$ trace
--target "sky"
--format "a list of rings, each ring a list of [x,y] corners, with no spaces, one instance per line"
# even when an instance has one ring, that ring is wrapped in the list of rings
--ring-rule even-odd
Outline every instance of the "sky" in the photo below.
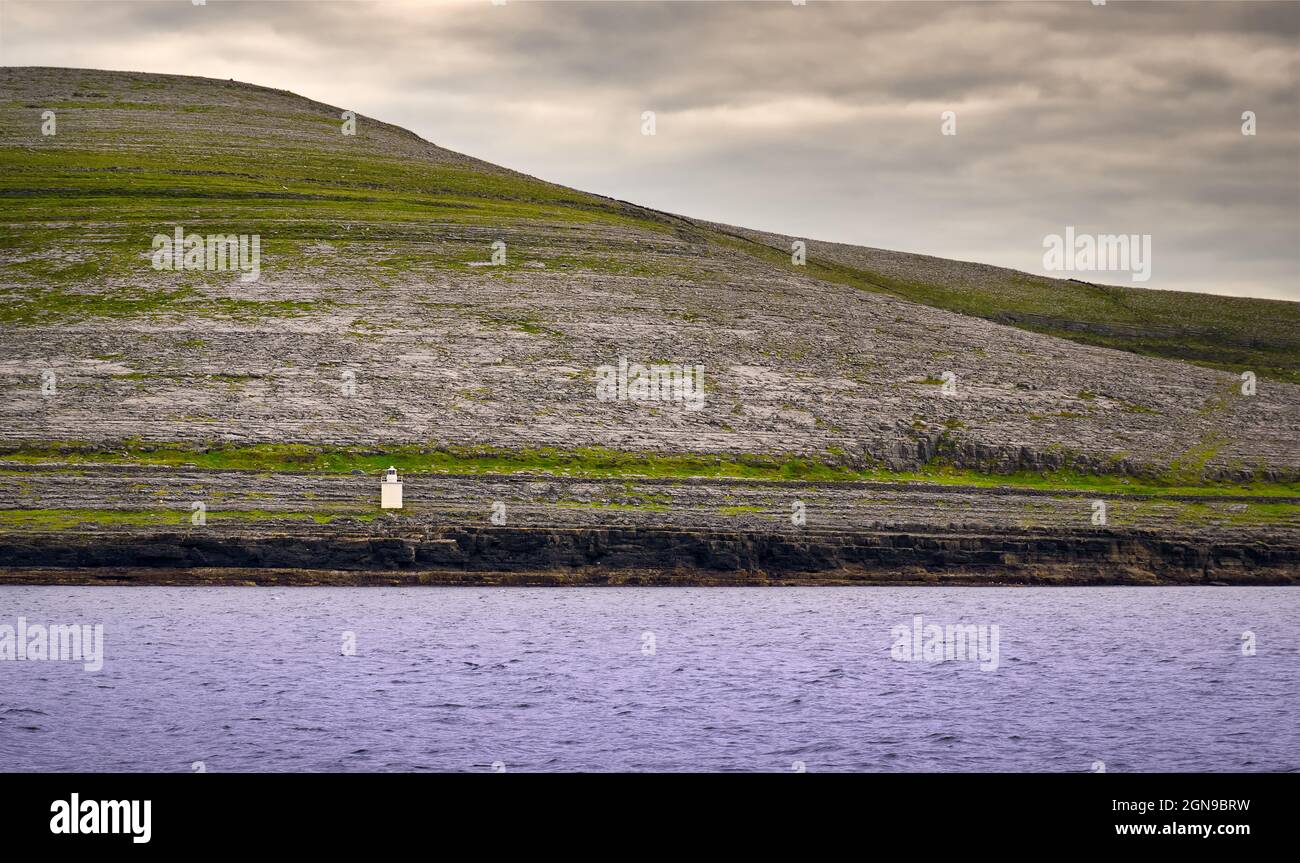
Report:
[[[1077,235],[1150,235],[1150,280],[1138,283],[1126,271],[1090,274],[1088,281],[1300,301],[1300,1],[1228,0],[950,2],[663,2],[356,0],[205,0],[4,0],[0,5],[0,63],[201,75],[285,89],[411,129],[436,144],[554,182],[688,216],[805,237],[989,263],[1044,273],[1044,239],[1072,227]],[[645,111],[654,111],[654,135],[643,134]],[[1254,112],[1254,135],[1242,134],[1246,111]]]

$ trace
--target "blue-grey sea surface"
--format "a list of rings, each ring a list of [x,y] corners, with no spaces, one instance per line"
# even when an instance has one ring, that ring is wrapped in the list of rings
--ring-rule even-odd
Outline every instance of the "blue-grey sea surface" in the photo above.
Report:
[[[0,770],[9,771],[1101,771],[1300,771],[1300,588],[251,588],[0,587],[0,623],[103,625],[103,668],[96,673],[73,661],[0,661]],[[919,614],[925,624],[998,626],[997,668],[982,671],[978,661],[900,661],[894,644]]]

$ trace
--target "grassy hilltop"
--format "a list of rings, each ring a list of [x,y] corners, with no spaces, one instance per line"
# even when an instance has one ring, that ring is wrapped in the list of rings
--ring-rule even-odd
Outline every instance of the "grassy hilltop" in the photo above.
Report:
[[[121,465],[302,472],[370,471],[394,461],[415,472],[947,482],[976,486],[1294,494],[1300,471],[1300,304],[1099,286],[920,256],[810,241],[807,267],[791,265],[788,238],[700,222],[557,186],[442,149],[401,129],[358,115],[355,136],[341,134],[343,109],[236,81],[70,69],[0,69],[0,391],[0,460],[16,467]],[[706,408],[596,400],[595,368],[619,359],[704,366]],[[243,283],[237,273],[153,270],[151,238],[179,227],[204,234],[258,234],[261,239],[260,279]],[[1258,394],[1242,395],[1238,372],[1258,374]],[[41,135],[42,111],[56,112],[57,135]],[[496,241],[506,243],[506,263],[487,267]],[[939,384],[949,370],[959,385],[951,396]],[[54,395],[40,391],[46,371],[58,382]]]

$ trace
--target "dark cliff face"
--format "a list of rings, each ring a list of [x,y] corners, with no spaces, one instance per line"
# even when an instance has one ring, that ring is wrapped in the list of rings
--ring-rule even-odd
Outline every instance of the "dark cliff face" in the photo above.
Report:
[[[1262,584],[1300,583],[1300,548],[1255,542],[1229,542],[1198,538],[1174,539],[1133,531],[1054,533],[919,534],[907,533],[781,535],[773,533],[630,528],[443,528],[407,536],[367,537],[327,536],[197,536],[172,533],[121,536],[97,540],[51,535],[0,540],[0,556],[11,569],[4,581],[29,581],[36,577],[25,569],[81,570],[81,577],[50,577],[48,581],[103,581],[101,570],[135,569],[125,580],[186,582],[182,570],[323,570],[357,574],[343,583],[364,583],[361,573],[424,574],[397,583],[474,583],[500,580],[529,583],[528,574],[541,576],[536,581],[564,583],[566,571],[574,584],[626,579],[627,574],[656,570],[659,583],[747,582],[757,577],[783,582],[856,581],[897,583],[954,580],[970,583],[1204,583],[1210,581]],[[207,581],[248,581],[247,573],[227,578],[206,576]],[[263,574],[252,581],[294,583],[301,578],[267,579]]]
[[[272,474],[190,468],[161,477],[147,467],[85,470],[34,467],[12,473],[13,485],[0,484],[0,583],[526,584],[949,583],[1291,583],[1300,567],[1300,523],[1291,498],[989,488],[948,484],[423,474],[405,477],[405,510],[378,509],[379,477],[349,474]],[[1105,499],[1107,522],[1093,525],[1099,496]],[[211,503],[201,524],[193,519],[192,504]],[[26,509],[35,498],[54,508]]]

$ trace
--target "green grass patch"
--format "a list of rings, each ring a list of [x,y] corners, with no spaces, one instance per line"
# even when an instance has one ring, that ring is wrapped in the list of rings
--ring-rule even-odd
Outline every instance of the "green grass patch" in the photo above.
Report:
[[[1244,483],[1193,481],[1191,470],[1145,478],[1071,471],[994,473],[953,467],[937,463],[910,472],[856,467],[841,462],[779,455],[724,455],[634,453],[599,448],[506,450],[487,447],[426,448],[412,445],[384,449],[336,448],[299,444],[266,444],[230,447],[197,447],[129,440],[109,447],[63,442],[0,450],[0,464],[63,465],[73,468],[87,465],[108,464],[264,472],[317,473],[346,473],[359,470],[377,477],[391,464],[405,474],[527,474],[605,478],[705,478],[819,482],[864,481],[1081,491],[1121,494],[1300,497],[1300,482],[1254,482]]]
[[[1082,283],[1011,272],[986,284],[948,284],[894,277],[821,254],[807,256],[806,266],[793,267],[788,250],[728,232],[711,231],[707,237],[717,248],[729,248],[787,270],[799,271],[810,277],[877,293],[888,293],[911,301],[1085,344],[1112,348],[1148,356],[1179,360],[1225,371],[1252,371],[1264,378],[1300,384],[1300,303]]]
[[[0,301],[0,323],[20,325],[46,325],[100,318],[117,319],[147,317],[167,314],[193,318],[257,319],[271,317],[295,317],[312,313],[329,305],[323,301],[267,301],[204,297],[195,289],[188,287],[171,290],[136,289],[103,293],[84,293],[52,288],[27,288]]]
[[[192,511],[165,509],[133,510],[125,509],[0,509],[0,527],[24,530],[70,530],[82,525],[111,527],[118,526],[171,526],[203,528],[191,524]],[[265,521],[307,521],[319,524],[328,524],[345,518],[372,522],[379,513],[360,511],[282,511],[257,509],[253,510],[210,510],[205,513],[208,524],[227,522],[243,523]]]

